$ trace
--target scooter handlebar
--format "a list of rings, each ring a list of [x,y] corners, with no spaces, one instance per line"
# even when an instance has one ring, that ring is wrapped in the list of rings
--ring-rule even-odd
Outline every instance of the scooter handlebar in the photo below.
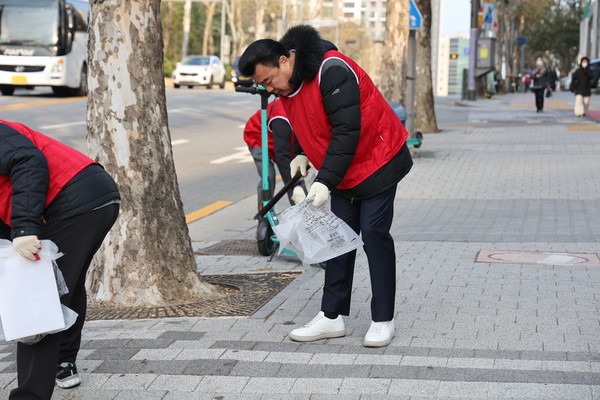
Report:
[[[253,86],[249,87],[237,86],[235,89],[236,92],[247,93],[253,94],[257,94],[259,93],[259,89],[257,87]]]

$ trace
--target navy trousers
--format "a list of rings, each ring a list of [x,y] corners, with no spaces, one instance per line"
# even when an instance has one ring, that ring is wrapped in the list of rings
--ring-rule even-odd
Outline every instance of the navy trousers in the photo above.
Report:
[[[534,88],[533,90],[535,95],[535,99],[536,109],[538,111],[542,111],[544,107],[544,102],[545,88]]]
[[[365,251],[368,261],[372,292],[371,307],[372,320],[376,322],[388,321],[393,319],[394,315],[396,284],[396,263],[394,242],[390,232],[393,215],[393,208],[396,191],[396,184],[394,187],[379,195],[362,201],[351,201],[333,191],[331,195],[331,208],[333,213],[344,221],[358,233],[361,233]],[[354,251],[328,261],[326,265],[321,311],[349,316],[356,252]]]
[[[46,225],[43,229],[42,238],[52,240],[64,254],[57,262],[66,282],[69,293],[61,297],[60,302],[79,314],[75,324],[68,330],[47,336],[37,343],[32,345],[17,343],[17,360],[18,386],[9,395],[9,400],[49,400],[53,392],[58,365],[62,362],[75,362],[80,345],[82,329],[85,319],[87,300],[85,285],[86,273],[94,255],[117,218],[119,210],[119,204],[113,204],[71,218]]]

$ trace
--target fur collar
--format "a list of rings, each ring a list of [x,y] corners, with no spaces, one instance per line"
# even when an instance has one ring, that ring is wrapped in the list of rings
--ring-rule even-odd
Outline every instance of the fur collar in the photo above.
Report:
[[[311,26],[305,25],[298,25],[289,29],[285,34],[280,41],[288,51],[295,51],[296,57],[293,75],[290,81],[295,87],[299,87],[302,81],[310,81],[315,78],[317,74],[324,57],[325,52],[338,49],[332,43],[322,39],[316,29]]]

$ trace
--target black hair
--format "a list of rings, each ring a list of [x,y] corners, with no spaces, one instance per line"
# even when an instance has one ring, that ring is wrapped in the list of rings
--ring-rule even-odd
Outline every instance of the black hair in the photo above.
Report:
[[[585,56],[581,58],[580,63],[581,64],[582,64],[584,60],[588,62],[589,65],[589,61],[590,61],[588,57]]]
[[[258,63],[269,67],[279,67],[279,59],[281,55],[289,57],[289,52],[281,43],[271,39],[260,39],[250,44],[241,56],[238,62],[238,65],[241,73],[246,76],[253,76],[255,73],[255,68]]]

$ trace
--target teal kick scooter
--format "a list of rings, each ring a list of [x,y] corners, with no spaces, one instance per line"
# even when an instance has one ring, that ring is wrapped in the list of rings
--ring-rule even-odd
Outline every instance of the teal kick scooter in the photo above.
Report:
[[[272,227],[278,225],[278,219],[275,211],[273,207],[288,191],[294,187],[301,177],[299,172],[278,192],[271,197],[272,189],[269,185],[269,165],[268,142],[268,117],[267,112],[268,100],[271,95],[261,84],[257,86],[247,87],[238,86],[234,89],[237,92],[247,93],[260,96],[261,100],[261,164],[262,170],[261,187],[258,204],[259,211],[254,217],[258,222],[256,234],[259,253],[264,256],[269,256],[273,257],[278,250],[279,244]],[[287,254],[296,257],[296,253],[290,250],[284,248],[281,254]]]

